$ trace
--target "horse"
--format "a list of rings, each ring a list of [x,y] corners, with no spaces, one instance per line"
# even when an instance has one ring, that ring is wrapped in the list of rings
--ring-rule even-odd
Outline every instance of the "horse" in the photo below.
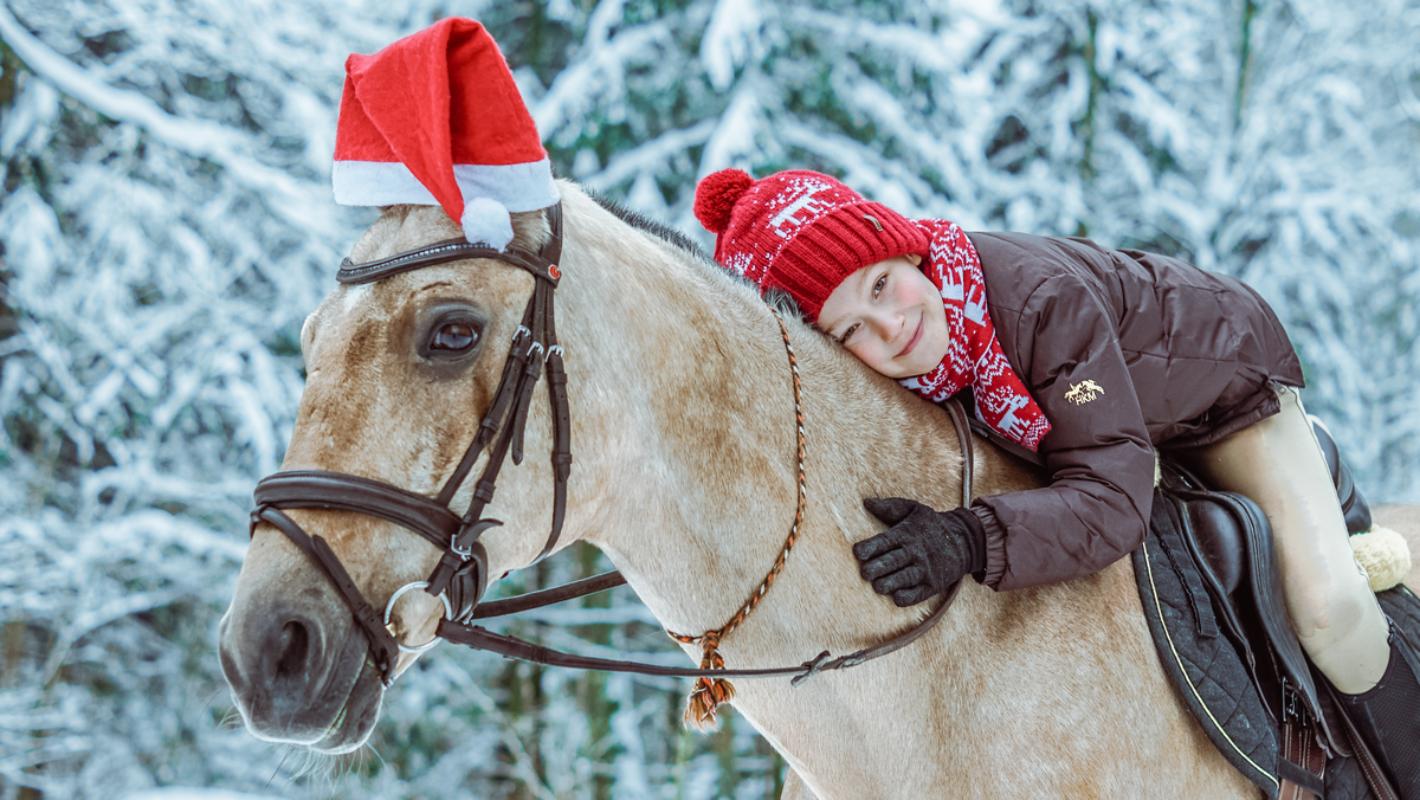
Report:
[[[559,180],[565,226],[557,320],[565,357],[574,459],[559,550],[583,540],[603,552],[667,630],[696,633],[722,626],[765,576],[794,514],[797,488],[795,408],[785,352],[774,314],[752,286],[714,265],[685,237]],[[967,580],[943,621],[907,648],[849,670],[817,674],[797,687],[782,679],[737,681],[732,705],[790,764],[785,798],[1068,796],[1254,797],[1258,791],[1215,750],[1171,688],[1155,654],[1128,559],[1085,578],[999,594]],[[433,495],[455,467],[490,402],[534,277],[493,259],[466,259],[333,290],[307,318],[299,336],[308,378],[282,468],[339,470]],[[900,609],[861,579],[849,546],[882,528],[860,505],[865,496],[905,495],[942,509],[960,502],[963,457],[948,415],[869,369],[801,320],[785,320],[801,372],[808,502],[796,546],[757,610],[719,644],[727,667],[775,666],[871,646],[922,621],[932,603]],[[257,525],[220,628],[219,656],[237,708],[252,735],[328,753],[351,752],[367,741],[386,689],[348,608],[306,553],[269,525]],[[328,543],[363,596],[378,601],[429,573],[441,554],[391,522],[350,511],[295,509],[290,517]],[[504,469],[490,512],[506,523],[483,532],[488,575],[501,576],[537,560],[551,513],[552,467],[545,458],[553,428],[541,385],[526,424],[528,462]],[[352,248],[351,260],[369,261],[461,235],[439,207],[388,206]],[[1044,486],[1040,471],[992,446],[973,447],[974,493],[985,495]],[[420,350],[446,308],[463,309],[476,323],[477,344],[462,358],[430,360]],[[444,610],[427,592],[412,592],[394,608],[393,631],[410,644],[429,641]],[[550,234],[543,212],[513,213],[515,245],[535,252]],[[1391,506],[1375,513],[1420,552],[1420,506]],[[405,671],[419,655],[402,652],[393,673]],[[452,500],[456,510],[470,503],[468,482]],[[1420,566],[1405,581],[1420,590]]]

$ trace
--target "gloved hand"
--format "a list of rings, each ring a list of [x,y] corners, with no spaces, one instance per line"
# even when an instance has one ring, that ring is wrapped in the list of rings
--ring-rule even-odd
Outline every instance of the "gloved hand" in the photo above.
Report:
[[[981,572],[985,567],[984,531],[977,516],[964,506],[941,513],[910,499],[891,497],[887,498],[866,498],[863,502],[866,509],[890,528],[882,533],[854,544],[853,553],[860,562],[860,573],[878,593],[891,596],[897,607],[907,607],[939,594],[968,574]]]

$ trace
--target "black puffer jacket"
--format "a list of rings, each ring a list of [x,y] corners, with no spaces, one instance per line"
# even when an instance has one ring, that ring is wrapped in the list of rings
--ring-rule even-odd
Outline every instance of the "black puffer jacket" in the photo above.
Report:
[[[1053,426],[1037,452],[1053,480],[1048,487],[979,498],[971,506],[986,530],[987,566],[983,583],[1002,590],[1069,579],[1101,569],[1140,545],[1151,510],[1154,451],[1209,444],[1280,410],[1271,383],[1304,386],[1300,361],[1275,314],[1254,290],[1234,278],[1201,270],[1177,259],[1139,251],[1105,249],[1085,239],[1045,237],[1014,233],[968,233],[981,258],[990,314],[1005,354]]]

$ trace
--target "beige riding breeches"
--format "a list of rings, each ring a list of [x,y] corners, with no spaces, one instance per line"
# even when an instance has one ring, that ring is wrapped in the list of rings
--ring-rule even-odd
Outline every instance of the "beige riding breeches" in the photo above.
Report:
[[[1213,487],[1245,494],[1261,506],[1271,523],[1287,607],[1300,642],[1320,671],[1341,691],[1354,694],[1374,687],[1385,670],[1389,655],[1387,623],[1363,572],[1353,557],[1336,489],[1297,390],[1275,383],[1282,411],[1212,444],[1176,456]]]

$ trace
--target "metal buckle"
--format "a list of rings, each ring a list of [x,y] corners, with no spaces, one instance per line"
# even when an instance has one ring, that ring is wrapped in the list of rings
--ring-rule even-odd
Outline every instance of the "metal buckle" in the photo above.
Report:
[[[1299,692],[1285,677],[1282,681],[1283,709],[1283,720],[1295,719],[1300,721],[1304,719],[1304,709],[1301,704]]]
[[[459,538],[460,532],[456,532],[451,535],[449,547],[449,551],[458,556],[461,562],[466,562],[470,560],[472,553],[472,545],[465,549],[461,549],[456,545]]]
[[[484,531],[492,527],[504,525],[502,521],[494,518],[483,518],[475,521],[472,525],[462,526],[451,535],[449,551],[458,556],[462,562],[468,562],[472,555],[474,547]],[[460,537],[471,533],[471,542],[468,548],[461,549],[457,546],[457,542]]]
[[[559,345],[554,345],[546,349],[546,356],[544,360],[545,362],[550,361],[551,357],[555,354],[560,357],[564,354],[563,346]]]
[[[399,598],[404,594],[412,589],[426,589],[429,585],[427,581],[420,580],[406,584],[395,591],[391,596],[387,604],[384,615],[384,625],[394,638],[398,648],[402,653],[420,654],[430,649],[442,640],[436,635],[428,642],[420,645],[410,646],[403,644],[391,628],[392,613]],[[445,593],[440,593],[437,597],[444,606],[446,619],[453,621],[454,617],[454,611],[451,603]]]
[[[530,357],[534,357],[534,353],[542,354],[545,349],[542,343],[534,340],[530,345],[527,354]]]

